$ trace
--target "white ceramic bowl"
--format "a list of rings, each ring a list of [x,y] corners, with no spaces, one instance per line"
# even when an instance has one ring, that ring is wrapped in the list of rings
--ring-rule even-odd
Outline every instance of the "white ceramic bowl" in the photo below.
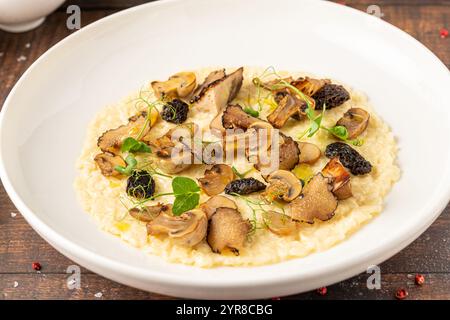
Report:
[[[121,12],[90,25],[59,43],[35,62],[14,87],[2,110],[0,138],[1,175],[5,188],[16,206],[36,231],[58,250],[78,263],[104,276],[125,284],[146,290],[177,296],[197,298],[260,298],[293,294],[336,282],[362,272],[370,265],[382,262],[412,242],[432,223],[447,204],[450,197],[450,99],[449,95],[450,77],[448,70],[432,53],[408,35],[378,19],[352,9],[327,2],[307,0],[227,0],[217,1],[203,0],[179,1],[175,0],[152,3]],[[377,111],[392,127],[400,146],[399,161],[403,174],[387,199],[385,211],[347,240],[327,251],[302,258],[264,267],[203,269],[165,263],[161,258],[146,255],[110,235],[98,230],[96,224],[79,208],[72,185],[75,174],[74,163],[79,154],[87,125],[97,111],[105,105],[116,101],[150,79],[162,79],[179,70],[221,65],[228,66],[252,65],[263,66],[273,65],[280,69],[304,70],[343,81],[367,93]]]
[[[0,29],[12,32],[24,32],[35,28],[44,22],[46,16],[58,8],[65,0],[0,0]]]

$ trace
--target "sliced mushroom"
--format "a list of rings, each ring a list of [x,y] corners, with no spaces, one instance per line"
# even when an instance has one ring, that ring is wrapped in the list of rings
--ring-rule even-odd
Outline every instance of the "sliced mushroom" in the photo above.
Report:
[[[264,212],[263,216],[264,222],[268,229],[275,234],[282,236],[290,235],[297,230],[297,223],[288,216],[284,214],[272,210],[270,211]]]
[[[106,131],[99,138],[97,144],[100,149],[104,152],[107,152],[115,154],[119,154],[122,143],[125,138],[132,136],[137,136],[141,132],[143,127],[145,126],[144,130],[141,135],[143,136],[147,134],[150,129],[150,125],[146,125],[147,114],[148,113],[144,111],[139,113],[136,115],[129,118],[128,124],[120,126],[120,127]]]
[[[203,96],[209,86],[227,76],[226,75],[225,69],[221,69],[219,70],[213,71],[207,76],[202,84],[194,91],[193,96],[191,100],[191,104],[199,100],[201,96]]]
[[[360,108],[350,108],[336,124],[338,126],[343,126],[347,129],[348,133],[348,139],[354,139],[364,132],[368,125],[370,117],[370,114],[366,111]]]
[[[198,127],[192,123],[186,123],[188,124],[179,125],[171,129],[161,137],[151,140],[150,143],[156,156],[154,160],[157,164],[157,166],[167,173],[171,174],[178,173],[188,168],[194,163],[193,146],[193,138]]]
[[[223,113],[222,120],[222,124],[225,129],[233,129],[237,128],[246,129],[252,124],[256,122],[260,122],[261,120],[257,118],[251,116],[244,111],[241,106],[237,105],[228,105]]]
[[[235,194],[246,195],[254,192],[258,192],[264,190],[267,186],[262,182],[256,179],[251,177],[252,178],[245,178],[232,181],[226,186],[225,191],[226,194]]]
[[[140,221],[145,222],[150,222],[152,221],[162,213],[169,214],[171,215],[171,211],[172,205],[167,205],[159,203],[159,204],[152,206],[147,206],[141,209],[139,208],[133,208],[129,210],[129,214],[134,218]]]
[[[112,176],[116,177],[122,175],[117,171],[115,169],[116,166],[121,166],[126,167],[126,164],[122,157],[120,156],[105,152],[106,153],[101,153],[95,156],[94,160],[97,164],[101,172],[104,176]]]
[[[285,170],[277,170],[270,174],[267,179],[268,185],[262,196],[270,203],[278,199],[282,199],[287,202],[291,202],[292,201],[299,196],[302,190],[302,186],[301,182],[292,172]]]
[[[232,200],[224,196],[218,195],[216,195],[207,200],[206,202],[201,205],[201,209],[204,211],[208,218],[209,219],[215,214],[218,208],[228,208],[236,210],[238,209],[235,202]]]
[[[320,158],[321,154],[320,148],[315,145],[315,144],[303,142],[299,142],[298,145],[300,150],[299,163],[302,163],[313,164]]]
[[[228,249],[238,255],[239,251],[243,249],[248,234],[251,229],[251,226],[248,220],[244,220],[240,213],[237,210],[229,208],[218,208],[210,220],[207,241],[213,252],[221,253]]]
[[[172,100],[176,98],[182,98],[186,97],[192,93],[196,86],[196,77],[194,73],[190,72],[181,72],[173,75],[166,81],[163,82],[157,81],[152,82],[151,85],[154,91],[155,95],[158,99],[168,100]]]
[[[282,98],[277,107],[272,113],[268,115],[267,119],[275,128],[279,128],[283,127],[286,122],[287,122],[289,118],[296,114],[299,114],[302,110],[306,108],[306,102],[302,100],[298,99],[293,95],[287,94]]]
[[[267,122],[263,121],[259,121],[251,124],[248,128],[246,132],[248,136],[249,142],[248,140],[247,156],[248,160],[253,163],[257,163],[259,159],[268,155],[267,151],[271,148],[273,137],[273,128],[271,124]]]
[[[198,180],[202,189],[210,196],[216,195],[224,191],[225,187],[234,179],[234,173],[229,165],[222,164],[216,164],[210,169],[205,170],[204,178],[199,178]]]
[[[292,85],[308,96],[311,97],[325,85],[331,83],[331,81],[327,79],[317,79],[306,77],[304,78],[300,78],[296,80],[291,82]]]
[[[205,238],[207,230],[207,218],[204,212],[198,209],[196,209],[177,216],[165,213],[161,214],[157,217],[147,224],[147,232],[151,235],[166,235],[175,240],[179,243],[191,247],[196,245],[202,241]]]
[[[338,158],[332,158],[322,170],[322,174],[327,177],[333,178],[333,187],[332,191],[338,200],[342,200],[352,197],[352,192],[350,180],[350,175],[349,173],[340,162]]]
[[[194,98],[192,107],[202,112],[208,112],[216,114],[222,111],[226,106],[230,102],[234,99],[242,86],[243,76],[243,68],[241,67],[231,74],[213,82],[206,87],[206,89],[201,91],[200,95]]]
[[[321,173],[317,173],[310,181],[303,190],[303,196],[297,198],[290,203],[290,215],[292,219],[313,224],[315,218],[324,221],[331,219],[334,215],[338,202],[336,198],[331,191],[333,187],[331,184],[331,179],[324,177]]]

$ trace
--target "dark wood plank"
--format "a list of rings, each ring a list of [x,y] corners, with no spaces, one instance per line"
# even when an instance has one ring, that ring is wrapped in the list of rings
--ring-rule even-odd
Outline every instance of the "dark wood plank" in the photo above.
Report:
[[[81,274],[80,289],[68,289],[67,284],[68,274],[26,274],[0,274],[0,300],[5,299],[86,299],[90,300],[101,299],[137,299],[141,300],[156,299],[173,299],[175,298],[146,292],[128,287],[109,280],[95,274]],[[367,279],[367,273],[351,279],[334,285],[327,288],[327,295],[321,296],[315,291],[308,292],[303,294],[280,298],[289,299],[319,300],[324,299],[395,299],[395,292],[400,288],[405,288],[409,293],[408,299],[450,299],[450,274],[424,274],[426,282],[422,287],[414,284],[414,274],[383,274],[381,278],[381,290],[369,290],[366,285]]]
[[[75,291],[67,290],[65,283],[67,266],[73,264],[70,260],[58,253],[36,234],[19,214],[13,218],[10,213],[17,211],[2,188],[0,190],[0,299],[50,299],[95,299],[94,293],[103,291],[103,299],[159,299],[165,297],[126,287],[105,279],[82,268],[82,289]],[[355,298],[359,299],[374,298],[391,299],[397,287],[407,286],[410,290],[410,298],[450,299],[450,266],[449,262],[450,252],[450,205],[439,219],[416,241],[396,256],[381,265],[383,276],[382,290],[370,291],[366,288],[367,275],[363,274],[330,287],[327,297],[318,296],[315,292],[289,297],[299,299],[326,299],[330,298],[347,299]],[[30,64],[51,46],[72,32],[65,28],[65,6],[48,18],[44,25],[33,31],[16,35],[0,32],[0,68],[0,104],[2,104],[13,85]],[[394,24],[417,38],[436,53],[446,64],[450,67],[450,52],[449,39],[440,39],[439,34],[440,27],[449,26],[450,12],[449,0],[434,1],[408,0],[383,0],[375,2],[381,7],[385,20]],[[120,9],[147,1],[97,0],[99,1],[77,0],[69,3],[80,4],[82,8],[82,24],[86,25]],[[416,272],[427,273],[428,284],[420,288],[412,284],[411,276]],[[374,2],[370,0],[347,0],[346,4],[364,11]],[[31,269],[32,261],[39,261],[43,267],[41,275]],[[14,281],[19,281],[19,287],[13,288]],[[20,59],[22,55],[26,60]]]

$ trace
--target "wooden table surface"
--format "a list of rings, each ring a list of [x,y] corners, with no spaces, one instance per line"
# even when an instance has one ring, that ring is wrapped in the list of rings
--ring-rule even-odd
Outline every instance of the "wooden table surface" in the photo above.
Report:
[[[77,290],[69,290],[66,286],[66,268],[74,263],[56,251],[35,233],[13,205],[2,187],[0,191],[0,299],[166,299],[170,297],[145,292],[121,285],[82,268],[81,288]],[[325,297],[313,292],[286,297],[292,299],[393,299],[396,289],[404,286],[409,292],[409,299],[450,299],[450,205],[445,210],[432,226],[417,240],[401,252],[381,265],[382,277],[382,285],[380,290],[368,290],[366,286],[367,274],[362,274],[346,281],[330,286]],[[378,5],[384,15],[383,19],[399,27],[419,40],[429,48],[448,66],[450,65],[450,38],[440,38],[440,28],[450,28],[450,0],[365,0],[334,1],[366,11],[369,5]],[[11,34],[0,31],[0,105],[2,105],[12,87],[29,65],[51,46],[73,32],[66,28],[66,4],[48,17],[45,23],[36,30],[20,34]],[[124,8],[142,3],[147,1],[102,0],[98,1],[78,0],[69,3],[80,5],[82,10],[81,17],[83,26]],[[414,284],[415,273],[423,274],[426,279],[426,284],[420,287]],[[31,264],[37,260],[42,266],[41,272],[33,271]]]

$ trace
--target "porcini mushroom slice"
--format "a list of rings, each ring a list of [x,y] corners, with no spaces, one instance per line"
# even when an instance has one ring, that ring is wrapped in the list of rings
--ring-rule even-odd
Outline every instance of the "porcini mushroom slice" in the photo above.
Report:
[[[163,82],[157,81],[152,82],[151,85],[154,91],[155,95],[158,99],[171,100],[177,98],[181,98],[186,97],[193,92],[196,86],[196,77],[194,73],[190,72],[181,72],[173,75],[166,81]]]
[[[220,79],[213,82],[197,97],[193,99],[194,102],[191,108],[194,108],[201,112],[209,112],[213,114],[217,114],[225,108],[228,103],[234,99],[242,86],[243,76],[243,68],[241,67],[234,72]]]
[[[321,156],[321,152],[319,148],[315,144],[303,142],[299,142],[298,144],[300,151],[299,159],[299,163],[301,163],[314,164],[320,157]]]
[[[306,77],[304,78],[300,78],[296,80],[291,82],[292,85],[308,96],[311,97],[325,85],[331,83],[331,81],[327,79],[317,79]]]
[[[370,117],[370,114],[366,111],[360,108],[351,108],[345,113],[342,118],[337,121],[336,126],[343,126],[347,129],[348,135],[348,139],[354,139],[364,132],[368,125]]]
[[[171,214],[171,205],[159,204],[152,206],[147,206],[143,208],[133,208],[129,210],[129,214],[134,218],[140,221],[145,222],[150,222],[160,215],[162,213]]]
[[[183,213],[179,216],[164,213],[160,215],[147,224],[147,232],[151,235],[166,235],[174,239],[181,244],[189,246],[194,246],[200,242],[205,238],[207,229],[207,220],[206,215],[199,209]]]
[[[350,179],[350,174],[341,163],[337,157],[332,158],[322,170],[322,174],[327,177],[333,178],[333,187],[332,191],[338,200],[343,200],[348,198],[352,196],[352,193]]]
[[[132,136],[137,136],[142,130],[145,125],[145,127],[141,135],[142,136],[146,135],[150,129],[150,125],[146,125],[147,114],[148,113],[144,111],[139,113],[136,115],[129,118],[128,124],[119,127],[114,129],[111,129],[103,133],[99,138],[97,144],[100,149],[104,152],[107,152],[115,154],[119,154],[122,143],[125,138]]]
[[[225,129],[233,129],[237,128],[246,129],[253,123],[261,121],[260,119],[251,116],[244,112],[241,106],[237,105],[228,105],[223,113],[222,120],[222,124]]]
[[[276,128],[282,128],[289,118],[295,115],[300,113],[306,106],[306,102],[297,98],[290,94],[287,94],[281,99],[277,108],[269,115],[268,114],[267,120]]]
[[[237,210],[229,208],[218,208],[215,213],[211,218],[209,224],[209,228],[207,237],[207,241],[213,252],[222,253],[228,248],[236,254],[244,247],[248,233],[251,229],[251,226],[248,220],[244,220],[240,213]]]
[[[120,156],[104,152],[106,153],[101,153],[95,156],[94,160],[99,168],[101,172],[104,176],[112,176],[116,177],[122,175],[117,171],[115,169],[116,166],[121,166],[126,167],[126,164],[122,157]]]
[[[228,183],[234,180],[234,173],[231,167],[227,165],[223,164],[216,164],[210,169],[205,170],[204,178],[199,178],[198,180],[202,189],[210,196],[213,196],[223,192]]]
[[[272,173],[268,176],[267,181],[269,184],[266,189],[262,195],[268,202],[272,202],[277,199],[282,199],[287,202],[292,201],[299,196],[302,190],[302,186],[301,182],[292,172],[285,170],[277,170]]]
[[[297,223],[288,216],[284,214],[270,210],[272,211],[267,211],[263,213],[264,222],[270,231],[278,235],[283,236],[292,234],[293,232],[297,230]]]
[[[200,97],[204,95],[205,92],[208,88],[211,85],[215,82],[220,80],[227,76],[226,75],[225,69],[219,69],[208,74],[203,83],[194,91],[193,96],[191,100],[191,103],[193,103],[200,99]]]
[[[338,202],[336,198],[331,191],[333,188],[329,178],[325,177],[320,173],[318,173],[312,178],[303,190],[303,196],[297,198],[290,203],[290,215],[292,219],[313,224],[315,218],[324,221],[331,219],[334,215]]]
[[[201,209],[206,213],[208,219],[209,219],[216,213],[217,209],[222,207],[225,208],[229,208],[237,210],[238,209],[235,202],[232,200],[224,196],[220,195],[216,195],[207,200],[206,202],[201,205]]]

